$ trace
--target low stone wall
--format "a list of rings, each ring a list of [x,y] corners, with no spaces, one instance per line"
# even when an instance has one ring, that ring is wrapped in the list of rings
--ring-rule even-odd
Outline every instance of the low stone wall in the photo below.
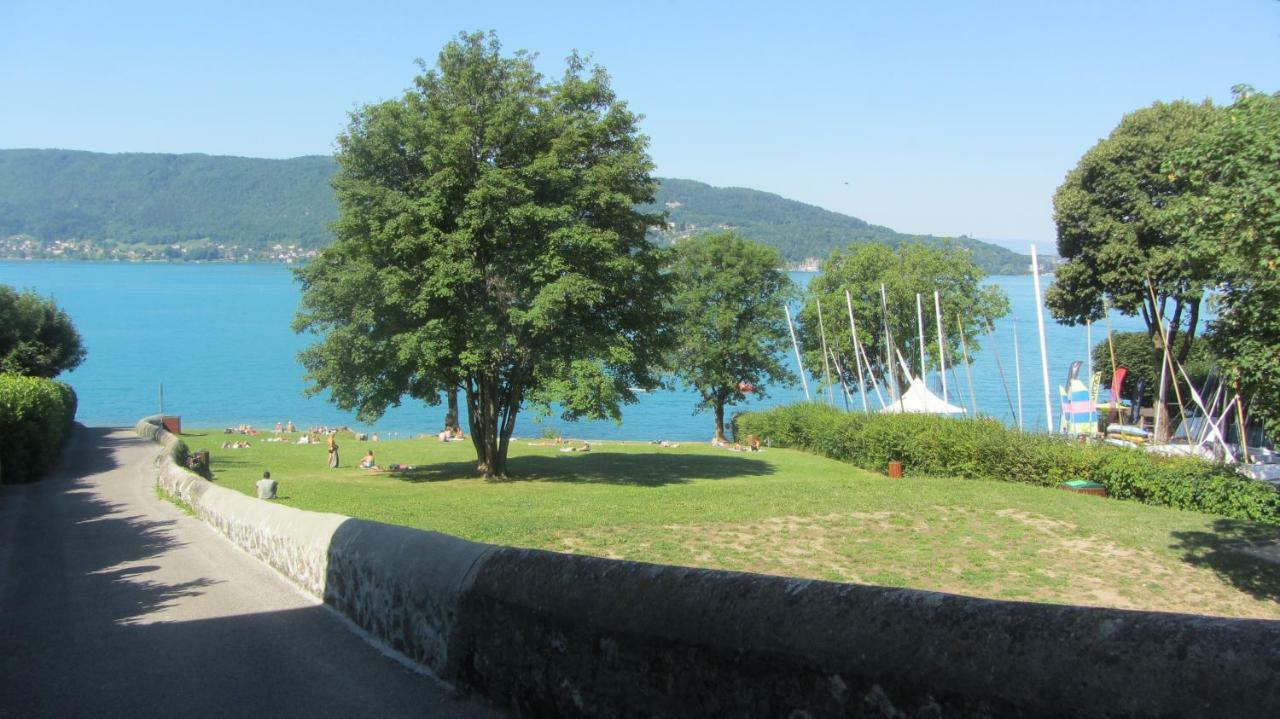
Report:
[[[158,481],[210,524],[393,647],[454,684],[523,715],[611,716],[708,715],[791,716],[1280,716],[1280,622],[993,601],[935,593],[626,562],[479,544],[441,534],[292,509],[223,489],[173,465],[168,450],[157,458]],[[171,446],[173,438],[144,420],[138,431]]]

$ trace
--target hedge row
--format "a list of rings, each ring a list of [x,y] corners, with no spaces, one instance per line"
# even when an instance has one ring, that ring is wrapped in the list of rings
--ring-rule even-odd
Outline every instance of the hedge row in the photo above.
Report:
[[[1082,444],[1052,435],[1021,433],[992,420],[954,419],[926,414],[874,414],[846,413],[826,405],[802,403],[735,416],[733,425],[736,438],[755,434],[768,444],[805,450],[873,471],[885,472],[890,460],[902,461],[904,474],[1003,480],[1054,487],[1067,480],[1082,479],[1102,483],[1112,497],[1236,518],[1280,524],[1280,494],[1269,485],[1240,476],[1228,467],[1190,458],[1169,458],[1111,445]]]
[[[47,379],[6,374],[0,374],[0,483],[12,484],[36,481],[53,464],[61,447],[70,435],[77,405],[76,395],[68,385]]]

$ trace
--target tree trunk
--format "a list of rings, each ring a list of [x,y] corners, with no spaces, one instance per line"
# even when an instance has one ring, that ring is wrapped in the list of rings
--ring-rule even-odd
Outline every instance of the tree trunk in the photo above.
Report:
[[[447,393],[447,411],[445,421],[445,427],[450,429],[459,427],[458,387],[454,386]]]
[[[724,399],[718,395],[715,399],[714,413],[715,417],[715,440],[718,442],[727,442],[724,432]]]
[[[518,388],[511,387],[503,388],[498,378],[488,375],[478,375],[467,379],[466,390],[468,409],[468,418],[472,441],[477,455],[477,472],[487,478],[506,478],[507,456],[521,398]]]

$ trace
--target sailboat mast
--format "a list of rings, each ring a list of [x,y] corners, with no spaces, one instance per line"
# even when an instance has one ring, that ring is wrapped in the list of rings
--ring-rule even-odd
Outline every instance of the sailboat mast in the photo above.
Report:
[[[936,289],[934,292],[936,325],[938,344],[938,352],[940,364],[940,373],[942,397],[944,403],[948,403],[948,389],[947,385],[946,372],[944,335],[942,317],[940,306],[940,294]]]
[[[865,383],[862,368],[862,364],[858,349],[858,341],[856,331],[856,324],[852,307],[851,294],[849,290],[845,291],[851,335],[851,341],[858,377],[858,384],[864,410],[864,412],[869,412],[869,403],[866,394]]]
[[[1017,405],[1016,420],[1018,425],[1019,431],[1023,431],[1023,398],[1020,365],[1020,354],[1016,320],[1015,316],[1011,322],[1013,341],[1015,368],[1015,380],[1017,399]]]
[[[1053,419],[1049,380],[1047,350],[1046,345],[1043,311],[1043,299],[1041,291],[1040,275],[1035,245],[1031,244],[1031,256],[1036,304],[1036,310],[1042,373],[1043,393],[1045,403],[1047,431],[1053,434]]]
[[[784,303],[784,312],[789,330],[794,349],[800,376],[804,390],[806,401],[811,401],[809,390],[805,376],[805,372],[794,328],[789,312],[789,308]]]
[[[976,394],[974,388],[970,359],[967,350],[967,346],[963,324],[959,315],[957,315],[957,322],[963,358],[965,365],[965,370],[968,388],[970,395],[970,401],[973,417],[977,418]]]
[[[1011,419],[1016,421],[1017,413],[1014,409],[1012,397],[1011,397],[1000,359],[998,347],[996,345],[996,338],[992,322],[988,318],[986,322],[991,343],[992,355],[996,365],[1001,380],[1002,388],[1006,396],[1011,412]]]
[[[888,391],[891,403],[896,402],[899,389],[899,384],[897,376],[897,369],[894,365],[892,336],[889,326],[887,304],[887,295],[884,284],[881,282],[880,289],[882,304],[882,316],[885,338],[885,352],[886,366],[889,371]]]
[[[828,348],[826,340],[824,323],[820,299],[815,297],[816,301],[823,357],[824,380],[829,403],[834,404],[833,390],[828,355]]]
[[[920,374],[921,382],[924,383],[927,376],[927,366],[925,350],[925,338],[923,326],[922,303],[922,298],[920,293],[916,293],[917,307],[917,312],[920,352],[921,372]]]
[[[1091,321],[1086,319],[1086,376],[1092,379],[1093,373],[1092,352],[1091,325]]]

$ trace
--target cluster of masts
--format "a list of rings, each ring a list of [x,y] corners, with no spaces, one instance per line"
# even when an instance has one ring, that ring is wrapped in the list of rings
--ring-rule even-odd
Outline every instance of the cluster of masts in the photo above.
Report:
[[[1183,425],[1173,438],[1180,441],[1155,448],[1156,439],[1170,433],[1165,412],[1154,412],[1152,433],[1119,418],[1121,384],[1126,371],[1117,367],[1108,314],[1108,343],[1111,349],[1113,377],[1106,433],[1097,429],[1097,378],[1092,371],[1092,323],[1086,323],[1086,340],[1093,390],[1086,394],[1092,408],[1091,422],[1073,422],[1069,409],[1080,363],[1074,363],[1066,386],[1059,388],[1061,402],[1058,425],[1055,429],[1045,334],[1044,311],[1036,247],[1031,245],[1031,254],[1045,410],[1045,430],[1101,437],[1115,443],[1142,444],[1163,454],[1196,454],[1232,463],[1249,461],[1250,454],[1246,437],[1246,408],[1239,393],[1231,393],[1223,381],[1210,392],[1205,386],[1198,392],[1185,368],[1173,357],[1164,318],[1160,314],[1152,284],[1148,283],[1163,345],[1159,405],[1166,406],[1165,388],[1172,384]],[[917,292],[916,301],[920,370],[917,377],[893,341],[885,285],[879,285],[885,353],[881,367],[888,376],[877,379],[873,365],[859,339],[851,291],[845,290],[852,354],[863,411],[872,412],[869,395],[874,393],[882,412],[919,412],[937,414],[979,416],[963,322],[957,315],[962,362],[968,388],[968,408],[950,404],[946,335],[940,293],[935,289],[933,299],[942,397],[932,394],[923,381],[929,367],[924,316],[925,298]],[[834,402],[833,392],[837,387],[847,409],[856,403],[838,353],[829,346],[821,298],[817,298],[816,306],[823,363],[822,374],[829,401]],[[1013,340],[1016,404],[1010,392],[995,341],[995,330],[989,319],[984,322],[1009,408],[1019,430],[1023,430],[1022,372],[1015,318]],[[812,398],[790,309],[783,307],[806,400]],[[1228,423],[1237,421],[1239,445],[1228,443]],[[1184,397],[1181,387],[1186,386],[1190,397]],[[899,383],[899,371],[906,382]]]

